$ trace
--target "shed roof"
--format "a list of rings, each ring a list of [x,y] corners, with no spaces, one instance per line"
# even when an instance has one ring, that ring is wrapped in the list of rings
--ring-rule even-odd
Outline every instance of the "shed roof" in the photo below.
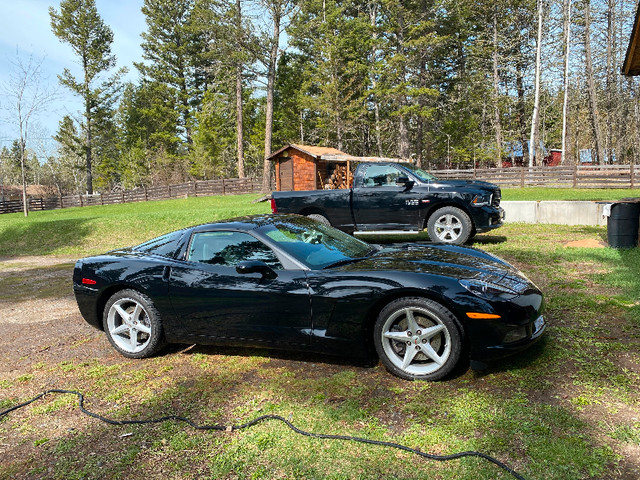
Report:
[[[296,144],[288,144],[270,155],[268,159],[272,160],[284,151],[290,148],[294,148],[305,153],[310,155],[316,158],[316,159],[320,158],[324,155],[347,155],[347,154],[337,149],[329,147],[312,146],[308,145]]]
[[[637,10],[629,43],[622,69],[622,73],[627,76],[633,76],[640,75],[640,5]]]
[[[317,160],[320,159],[333,162],[345,162],[349,161],[354,162],[406,162],[411,163],[414,161],[410,159],[405,159],[381,157],[363,157],[353,156],[334,148],[296,144],[289,144],[272,153],[268,158],[270,160],[275,160],[279,154],[288,149],[292,148],[296,149],[313,157]]]

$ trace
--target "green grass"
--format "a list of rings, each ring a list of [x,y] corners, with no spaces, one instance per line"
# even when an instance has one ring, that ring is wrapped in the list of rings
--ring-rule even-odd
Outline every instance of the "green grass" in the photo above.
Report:
[[[174,346],[158,357],[134,361],[114,355],[106,339],[73,318],[66,327],[64,345],[21,360],[0,383],[0,409],[8,408],[52,386],[82,390],[86,397],[85,407],[115,419],[148,418],[171,414],[184,415],[199,423],[239,424],[263,414],[275,413],[289,419],[305,430],[397,442],[439,455],[474,449],[499,458],[530,480],[554,480],[631,478],[638,458],[628,456],[629,449],[640,445],[640,277],[640,250],[564,248],[566,241],[606,238],[605,227],[508,224],[496,231],[476,237],[474,246],[503,257],[522,270],[545,291],[548,331],[541,342],[525,353],[500,362],[481,372],[470,371],[440,383],[405,382],[388,374],[382,367],[364,368],[345,360],[305,354],[231,348]],[[78,413],[74,395],[46,396],[43,400],[0,421],[0,437],[8,452],[21,452],[0,463],[0,478],[128,478],[136,480],[162,478],[281,479],[503,479],[512,478],[489,463],[471,457],[441,464],[382,447],[296,436],[281,423],[267,422],[235,433],[197,431],[177,422],[135,426],[107,426]],[[63,210],[34,215],[26,221],[53,226],[57,220],[86,222],[85,240],[99,251],[136,242],[184,225],[268,209],[268,204],[252,204],[247,196]],[[0,215],[0,251],[13,248],[16,254],[27,254],[4,239],[5,231],[19,228],[24,218]],[[40,252],[77,254],[87,248],[62,235],[54,248],[44,248]],[[129,229],[132,217],[143,226],[124,242],[117,233]],[[43,286],[43,301],[56,294]]]
[[[584,189],[562,188],[530,187],[524,188],[502,188],[502,199],[506,201],[543,201],[554,200],[577,201],[599,201],[618,200],[631,197],[640,197],[640,189]]]
[[[132,203],[104,206],[79,207],[41,212],[32,212],[26,219],[21,213],[0,215],[0,256],[41,255],[66,255],[79,256],[100,253],[111,249],[133,245],[167,232],[192,225],[249,214],[270,212],[269,202],[251,203],[260,195],[239,195],[233,196],[203,197],[151,202]]]

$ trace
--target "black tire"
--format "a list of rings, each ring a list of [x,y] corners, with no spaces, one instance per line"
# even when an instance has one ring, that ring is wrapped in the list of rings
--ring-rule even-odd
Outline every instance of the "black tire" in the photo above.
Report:
[[[450,206],[443,207],[435,211],[429,218],[427,224],[427,231],[430,238],[434,243],[454,244],[461,245],[468,241],[474,228],[469,216],[462,209],[455,207]]]
[[[309,217],[308,218],[316,221],[322,224],[327,226],[331,226],[331,224],[329,220],[324,216],[320,214],[310,214],[305,216]]]
[[[122,355],[129,358],[145,358],[151,356],[159,351],[166,345],[160,316],[149,297],[135,290],[127,289],[117,292],[109,298],[105,306],[103,314],[103,327],[109,341],[116,350]]]
[[[389,372],[403,379],[434,381],[442,379],[452,372],[460,360],[463,349],[462,330],[453,314],[441,304],[428,299],[416,297],[408,297],[398,299],[388,304],[379,314],[374,327],[374,345],[381,360]]]

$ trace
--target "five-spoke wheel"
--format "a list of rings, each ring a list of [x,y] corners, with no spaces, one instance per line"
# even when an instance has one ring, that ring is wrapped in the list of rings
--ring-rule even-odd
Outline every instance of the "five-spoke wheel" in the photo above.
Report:
[[[473,227],[472,223],[468,215],[461,209],[454,207],[444,207],[435,211],[429,218],[427,225],[427,229],[430,239],[435,242],[453,244],[463,244],[470,238]]]
[[[374,342],[379,357],[390,372],[402,378],[409,379],[439,380],[451,372],[460,359],[462,347],[461,334],[455,317],[443,306],[433,301],[422,298],[401,298],[390,303],[381,311],[376,322],[374,332]]]
[[[108,301],[104,309],[103,322],[104,329],[111,344],[123,355],[130,358],[142,358],[147,357],[158,351],[164,344],[161,321],[158,313],[149,297],[134,290],[127,289],[115,293]]]

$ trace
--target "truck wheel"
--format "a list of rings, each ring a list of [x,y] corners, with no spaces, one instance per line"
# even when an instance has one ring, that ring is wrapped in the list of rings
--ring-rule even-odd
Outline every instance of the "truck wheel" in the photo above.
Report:
[[[320,214],[308,214],[307,217],[320,223],[327,226],[331,226],[331,224],[328,219],[324,216]]]
[[[472,223],[468,215],[462,210],[458,208],[449,206],[438,209],[429,217],[427,224],[427,231],[430,238],[433,242],[440,243],[461,245],[465,243],[470,237],[473,227]]]

